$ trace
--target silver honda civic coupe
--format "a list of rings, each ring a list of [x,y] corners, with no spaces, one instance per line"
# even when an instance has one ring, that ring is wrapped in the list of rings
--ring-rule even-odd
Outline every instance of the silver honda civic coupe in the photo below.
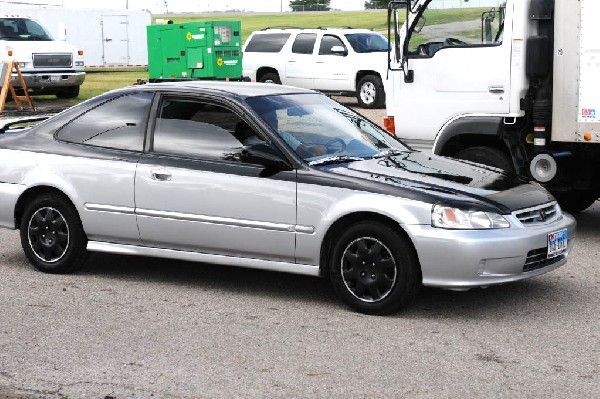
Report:
[[[36,268],[47,273],[67,273],[84,264],[88,251],[140,255],[289,272],[329,278],[338,296],[354,310],[371,314],[392,313],[408,303],[422,285],[458,290],[511,282],[537,276],[564,265],[575,238],[575,222],[543,187],[488,166],[415,152],[366,118],[317,92],[278,85],[224,82],[178,82],[133,86],[100,95],[33,126],[17,128],[6,125],[0,131],[0,226],[19,230],[25,255]]]

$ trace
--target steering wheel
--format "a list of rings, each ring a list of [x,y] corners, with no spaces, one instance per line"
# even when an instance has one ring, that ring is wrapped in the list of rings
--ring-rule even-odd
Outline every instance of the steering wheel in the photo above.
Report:
[[[338,137],[335,137],[326,142],[324,146],[325,146],[327,154],[334,154],[339,152],[343,152],[346,148],[346,144],[344,140]]]
[[[450,38],[446,38],[443,43],[446,46],[453,46],[468,45],[468,43],[456,38],[448,37]]]

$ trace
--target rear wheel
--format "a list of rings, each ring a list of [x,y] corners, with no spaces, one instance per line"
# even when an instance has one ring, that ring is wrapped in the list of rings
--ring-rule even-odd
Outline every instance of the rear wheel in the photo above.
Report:
[[[63,89],[62,89],[56,93],[57,98],[62,99],[66,99],[77,98],[79,94],[80,90],[80,86],[70,86]]]
[[[280,78],[278,74],[274,72],[270,72],[263,75],[260,80],[261,83],[266,83],[281,84],[281,82]]]
[[[502,169],[508,172],[513,172],[514,169],[511,158],[504,152],[496,148],[490,147],[480,146],[478,147],[472,147],[463,150],[454,155],[454,158],[465,160],[490,166]]]
[[[86,247],[87,241],[78,215],[74,208],[64,197],[54,194],[43,194],[32,201],[25,210],[21,218],[20,229],[21,242],[25,254],[34,267],[41,271],[48,273],[66,273],[74,270],[84,263],[87,254]]]
[[[392,228],[384,224],[376,222],[359,222],[346,229],[340,236],[333,248],[333,255],[330,267],[331,279],[334,290],[343,301],[352,308],[360,312],[368,314],[388,314],[396,311],[407,304],[417,293],[421,283],[418,261],[411,246],[404,237]]]
[[[585,190],[576,190],[576,191],[553,193],[558,202],[563,210],[572,213],[577,213],[583,211],[595,203],[599,196],[597,192],[593,191]]]
[[[364,108],[380,108],[384,105],[385,99],[385,94],[382,82],[378,76],[372,75],[367,75],[360,79],[357,89],[357,99],[360,106]]]

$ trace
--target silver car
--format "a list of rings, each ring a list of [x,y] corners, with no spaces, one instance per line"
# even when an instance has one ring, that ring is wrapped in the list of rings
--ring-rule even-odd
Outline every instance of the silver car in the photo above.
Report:
[[[67,273],[84,264],[88,251],[170,258],[328,277],[340,298],[357,311],[373,314],[391,313],[410,302],[421,285],[459,290],[522,280],[548,272],[565,264],[575,236],[575,222],[542,187],[486,166],[420,153],[409,148],[370,121],[325,96],[312,91],[277,85],[244,83],[190,82],[151,84],[112,91],[75,106],[32,127],[0,129],[0,226],[20,230],[23,252],[37,269],[50,273]]]

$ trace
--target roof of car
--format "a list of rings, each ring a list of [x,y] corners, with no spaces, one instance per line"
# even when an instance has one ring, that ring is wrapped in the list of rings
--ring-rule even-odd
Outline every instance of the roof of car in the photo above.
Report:
[[[129,87],[128,90],[134,89],[138,89],[153,91],[180,91],[185,92],[204,91],[212,91],[239,97],[244,98],[269,95],[276,95],[300,93],[314,93],[314,91],[295,87],[274,84],[246,82],[208,81],[199,80],[153,83]]]

